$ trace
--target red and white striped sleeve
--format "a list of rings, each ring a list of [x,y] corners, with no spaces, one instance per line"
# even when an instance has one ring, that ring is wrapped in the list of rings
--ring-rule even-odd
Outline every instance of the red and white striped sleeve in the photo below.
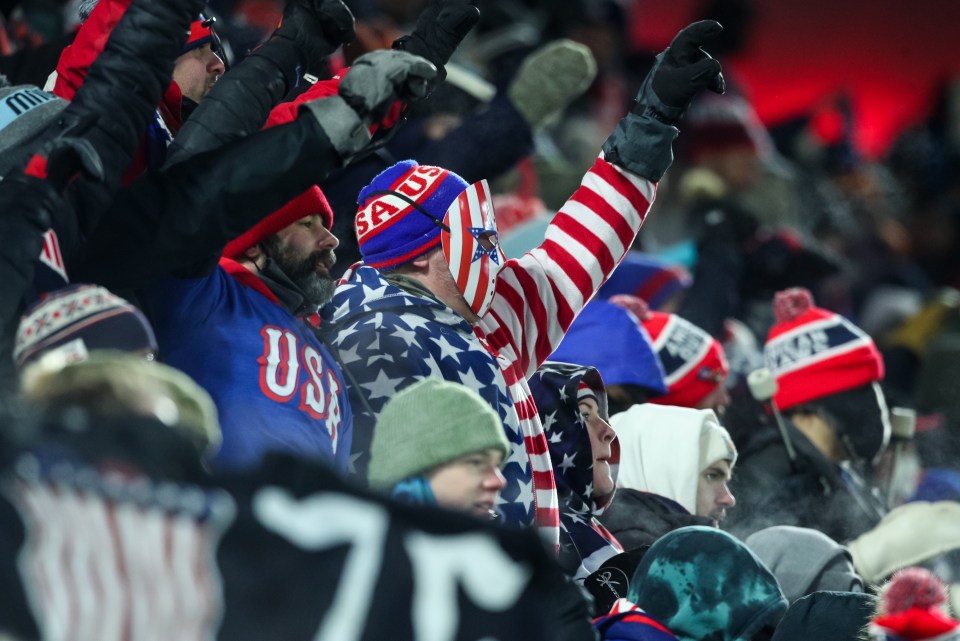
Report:
[[[579,188],[557,213],[548,227],[543,243],[520,258],[509,260],[499,274],[492,303],[480,326],[492,346],[501,352],[513,351],[514,362],[523,378],[530,377],[556,347],[577,315],[611,273],[630,247],[655,197],[656,185],[604,160],[602,154],[585,176]]]

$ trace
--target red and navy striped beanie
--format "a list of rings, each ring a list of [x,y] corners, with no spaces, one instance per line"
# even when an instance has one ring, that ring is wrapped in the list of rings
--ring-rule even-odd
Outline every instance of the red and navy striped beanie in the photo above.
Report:
[[[779,388],[774,400],[780,409],[785,409],[883,380],[884,374],[884,363],[875,343],[866,333],[838,314],[815,306],[811,293],[804,288],[794,288],[777,293],[774,299],[775,324],[770,331],[763,351],[766,364],[776,378]]]
[[[404,160],[379,173],[359,194],[355,227],[359,248],[365,264],[381,270],[389,270],[417,258],[440,244],[440,235],[446,210],[469,185],[458,175],[442,168],[418,164],[412,160]]]
[[[729,374],[730,368],[723,349],[719,342],[704,330],[675,314],[649,311],[642,299],[619,294],[610,300],[632,310],[650,336],[654,349],[663,367],[667,389],[667,394],[650,399],[652,403],[694,408],[723,382]]]

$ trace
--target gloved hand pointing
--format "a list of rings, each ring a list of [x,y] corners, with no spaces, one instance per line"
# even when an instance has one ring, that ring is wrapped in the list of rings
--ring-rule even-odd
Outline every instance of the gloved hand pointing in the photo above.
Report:
[[[701,48],[702,43],[717,36],[723,28],[717,21],[705,20],[690,25],[677,34],[669,47],[658,55],[639,92],[633,113],[643,114],[643,110],[648,110],[660,120],[674,125],[678,123],[693,97],[705,88],[720,94],[725,92],[725,84],[720,64]]]
[[[715,21],[707,20],[691,24],[678,34],[667,49],[660,53],[641,86],[632,109],[619,123],[603,146],[605,159],[635,174],[657,183],[673,161],[672,142],[680,132],[676,127],[692,99],[704,88],[723,94],[725,87],[720,64],[701,48],[701,44],[720,33],[722,26]]]

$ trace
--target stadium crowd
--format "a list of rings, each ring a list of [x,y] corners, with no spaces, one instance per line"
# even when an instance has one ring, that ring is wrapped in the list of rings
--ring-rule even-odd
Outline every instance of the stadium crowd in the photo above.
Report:
[[[659,53],[636,48],[626,27],[625,3],[609,0],[162,0],[22,1],[0,13],[0,535],[0,638],[17,640],[322,639],[705,641],[960,639],[960,345],[960,149],[955,92],[947,90],[930,119],[903,132],[881,160],[858,154],[850,105],[840,98],[788,126],[766,129],[723,61],[735,45],[739,0],[715,0]]]

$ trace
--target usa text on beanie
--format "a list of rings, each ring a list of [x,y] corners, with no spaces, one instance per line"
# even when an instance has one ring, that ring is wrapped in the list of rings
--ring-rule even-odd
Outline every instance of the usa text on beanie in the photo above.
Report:
[[[776,377],[779,389],[774,399],[781,410],[883,380],[884,374],[883,360],[874,342],[867,334],[838,314],[814,306],[812,295],[805,288],[794,288],[777,293],[774,300],[775,325],[770,330],[764,350],[766,364]]]
[[[378,269],[390,269],[414,259],[440,244],[444,216],[450,206],[469,185],[459,176],[442,168],[417,164],[413,159],[398,163],[380,173],[360,194],[358,201],[359,208],[355,222],[357,238],[364,263]]]

